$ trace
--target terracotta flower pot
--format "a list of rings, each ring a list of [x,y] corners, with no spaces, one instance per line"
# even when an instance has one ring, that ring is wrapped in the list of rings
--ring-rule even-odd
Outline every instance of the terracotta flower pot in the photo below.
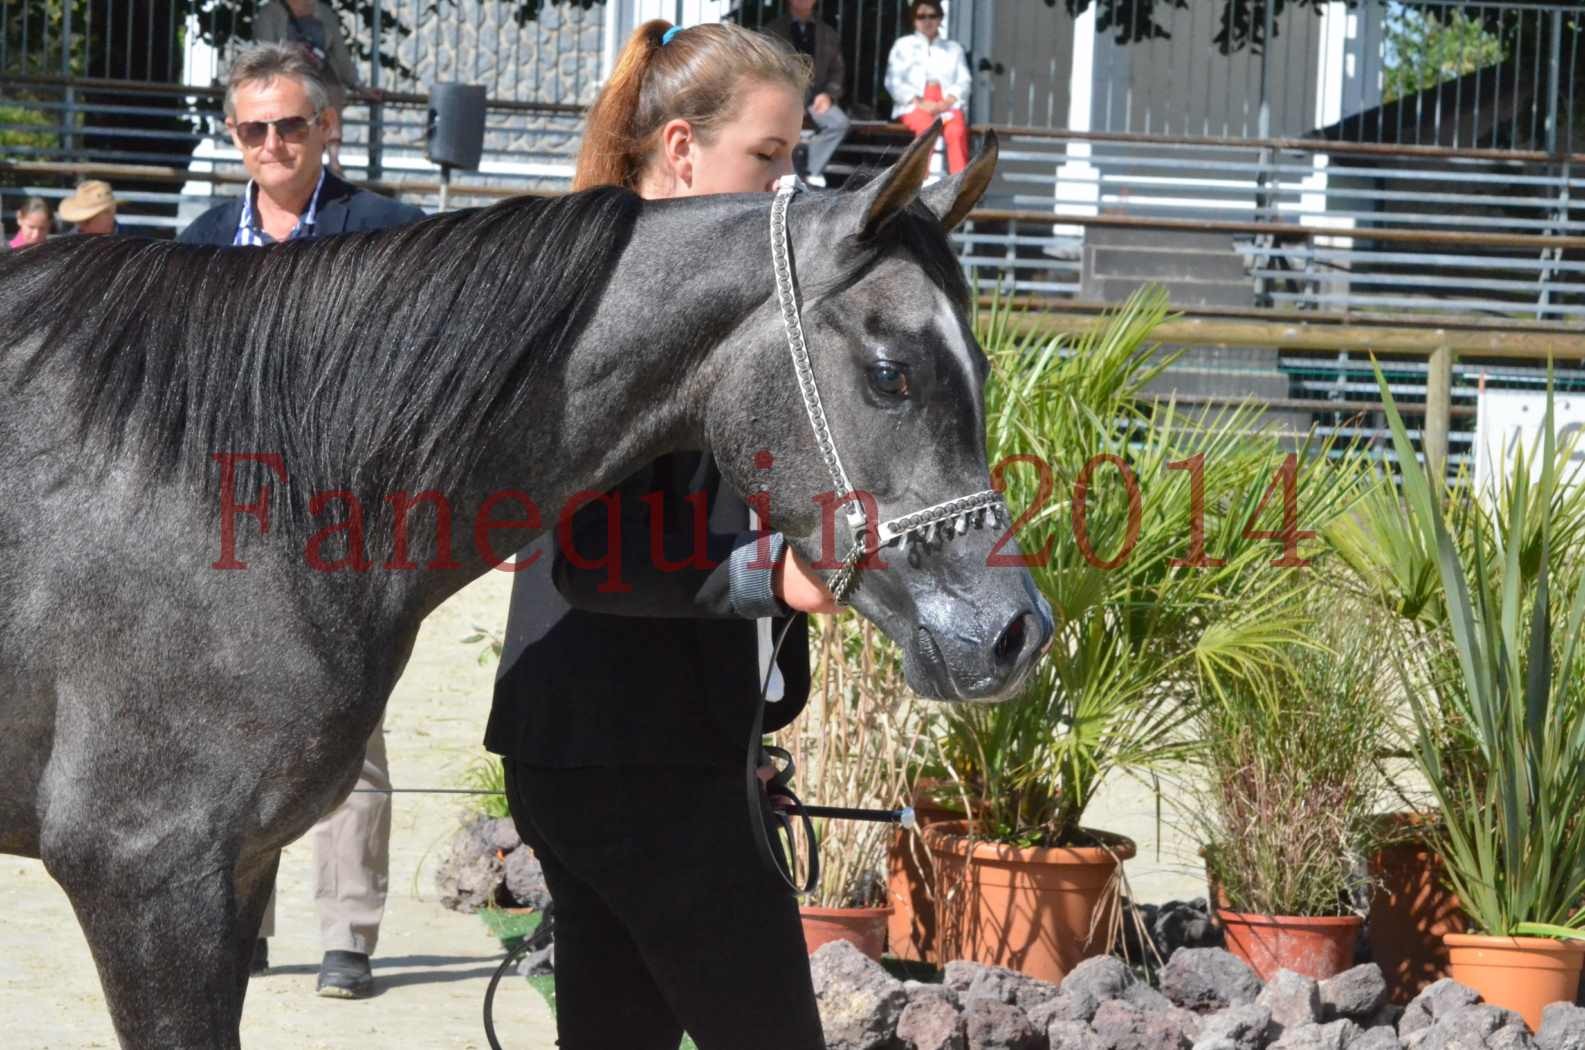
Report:
[[[967,837],[968,824],[960,821],[937,824],[925,833],[936,869],[936,898],[940,958],[971,960],[1014,969],[1054,984],[1085,958],[1108,952],[1118,899],[1109,891],[1119,862],[1135,856],[1135,844],[1123,837],[1090,832],[1110,844],[1110,850],[1096,847],[1023,848]]]
[[[934,893],[934,869],[929,850],[921,834],[898,828],[888,851],[888,896],[893,911],[887,927],[887,946],[892,955],[902,959],[935,963],[937,927]],[[912,803],[920,832],[933,825],[961,818],[961,813],[934,802],[929,794],[935,783],[922,782],[915,791]]]
[[[1234,912],[1218,907],[1216,915],[1225,932],[1227,950],[1250,965],[1262,981],[1268,981],[1280,970],[1285,969],[1320,980],[1335,976],[1353,965],[1356,944],[1364,921],[1358,916],[1323,917],[1271,916]]]
[[[1539,1030],[1543,1008],[1553,1002],[1574,1002],[1580,987],[1582,965],[1585,961],[1585,942],[1532,938],[1501,937],[1472,934],[1446,934],[1444,940],[1447,945],[1452,979],[1477,991],[1489,1003],[1513,1010],[1522,1016],[1532,1032]]]
[[[1444,863],[1429,845],[1425,818],[1416,813],[1383,815],[1389,836],[1397,839],[1373,856],[1370,867],[1374,890],[1367,916],[1372,958],[1382,969],[1391,1001],[1403,1006],[1430,983],[1448,974],[1448,951],[1443,939],[1446,934],[1466,932],[1468,923],[1457,897],[1447,884]]]
[[[868,908],[823,908],[804,906],[799,908],[807,950],[811,954],[830,941],[843,940],[850,942],[866,955],[878,962],[881,958],[885,948],[888,919],[892,911],[891,907]]]

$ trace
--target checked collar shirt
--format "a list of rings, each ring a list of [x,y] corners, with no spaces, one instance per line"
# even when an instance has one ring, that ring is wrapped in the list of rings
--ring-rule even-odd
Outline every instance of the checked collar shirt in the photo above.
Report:
[[[276,243],[275,239],[265,232],[258,224],[255,206],[257,190],[256,184],[250,179],[243,197],[243,204],[232,245],[237,246],[260,246]],[[324,181],[324,170],[321,169],[315,188],[306,208],[289,234],[287,240],[311,238],[316,234],[318,204]]]

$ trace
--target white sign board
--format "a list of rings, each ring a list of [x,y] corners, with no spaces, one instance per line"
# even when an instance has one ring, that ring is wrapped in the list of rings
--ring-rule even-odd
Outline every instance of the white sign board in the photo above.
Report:
[[[1517,450],[1522,448],[1531,467],[1532,480],[1540,477],[1541,428],[1546,409],[1546,391],[1483,390],[1478,394],[1475,436],[1475,467],[1474,478],[1477,492],[1488,493],[1497,477],[1506,477],[1513,469]],[[1585,412],[1585,395],[1554,395],[1554,427],[1558,446],[1571,440],[1576,442],[1570,465],[1559,478],[1560,483],[1579,479],[1578,465],[1585,460]]]

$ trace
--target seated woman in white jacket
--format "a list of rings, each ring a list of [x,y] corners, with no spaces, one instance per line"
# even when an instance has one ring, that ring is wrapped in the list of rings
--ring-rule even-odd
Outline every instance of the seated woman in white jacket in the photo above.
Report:
[[[915,32],[897,39],[890,52],[884,85],[894,102],[893,116],[919,136],[939,118],[943,120],[949,173],[954,174],[966,167],[969,157],[968,131],[962,107],[971,92],[972,80],[962,45],[940,36],[944,7],[936,0],[916,0],[910,9]]]

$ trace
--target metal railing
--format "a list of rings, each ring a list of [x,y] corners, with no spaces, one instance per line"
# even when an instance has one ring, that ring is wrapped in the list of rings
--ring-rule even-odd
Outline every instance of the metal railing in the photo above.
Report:
[[[236,50],[255,39],[254,20],[266,0],[213,4],[182,0],[10,0],[0,6],[0,130],[7,156],[38,159],[55,149],[73,159],[178,164],[191,147],[214,135],[219,105],[216,89]],[[558,157],[576,134],[579,115],[596,91],[606,57],[606,22],[603,4],[544,3],[538,19],[517,22],[519,5],[498,0],[470,0],[441,6],[427,0],[371,0],[358,6],[359,19],[340,24],[358,70],[346,119],[347,146],[368,175],[383,180],[386,157],[410,164],[424,133],[428,85],[449,80],[483,84],[494,102],[489,151],[514,174],[525,164],[544,174],[548,157]],[[114,94],[96,94],[89,86],[98,81],[115,81]],[[54,137],[48,149],[32,140]]]
[[[1087,112],[1077,119],[1028,92],[1005,91],[990,116],[995,122],[1178,136],[1256,137],[1317,135],[1331,140],[1476,148],[1572,150],[1580,35],[1575,3],[1361,2],[1288,3],[1280,15],[1272,5],[1245,0],[1211,1],[1174,8],[1164,3],[1127,5],[1124,19],[1102,32],[1079,21],[1075,54],[1087,54],[1094,71],[1089,83],[1072,89],[1086,92]],[[1061,23],[1065,14],[1037,3],[1018,6],[1028,35]],[[1154,12],[1154,24],[1139,21]]]
[[[1319,317],[1333,315],[1381,321],[1408,313],[1460,323],[1474,315],[1511,325],[1539,319],[1577,326],[1585,310],[1585,218],[1572,213],[1580,157],[1513,151],[1462,151],[1272,139],[1246,142],[1002,127],[1003,169],[991,193],[956,236],[963,263],[984,289],[1070,300],[1112,299],[1145,282],[1164,283],[1181,308],[1195,308],[1193,276],[1177,281],[1159,267],[1178,253],[1197,266],[1214,250],[1237,266],[1238,305]],[[148,214],[128,216],[128,228],[171,231],[244,181],[238,157],[213,122],[215,91],[145,85],[54,84],[36,77],[27,113],[49,124],[0,123],[0,132],[42,127],[49,142],[8,149],[4,166],[19,191],[64,196],[70,175],[109,174],[123,198],[150,205]],[[487,164],[453,185],[453,197],[470,204],[515,192],[564,190],[577,144],[578,109],[496,100],[489,110]],[[422,155],[423,98],[394,96],[380,108],[386,147],[375,185],[432,209],[436,205],[437,171]],[[125,113],[166,119],[171,109],[143,104],[176,94],[188,130],[139,129],[143,149],[100,155],[88,146],[105,128],[66,106],[65,92],[92,97],[113,87]],[[1316,366],[1278,340],[1269,367],[1289,376],[1289,400],[1303,401],[1317,390],[1316,367],[1333,377],[1366,367],[1353,351]],[[839,157],[834,174],[883,163],[904,141],[894,126],[866,125]],[[369,177],[365,108],[351,108],[345,161],[354,178]],[[1107,237],[1119,233],[1145,239],[1135,255],[1145,268],[1106,273]],[[1243,363],[1227,363],[1230,387]],[[1342,386],[1343,400],[1360,391]]]
[[[216,194],[234,193],[246,177],[220,116],[220,88],[41,77],[0,76],[8,105],[0,110],[0,135],[9,139],[0,157],[0,191],[60,198],[75,177],[110,177],[120,198],[122,180],[142,186],[129,192],[134,208],[122,210],[122,225],[135,232],[177,229],[213,203]],[[582,106],[492,99],[488,109],[484,164],[451,194],[477,201],[524,191],[563,190],[570,178],[582,124]],[[357,99],[345,110],[342,164],[349,177],[433,210],[438,202],[438,168],[424,156],[428,96],[390,92],[374,105]]]
[[[1291,385],[1288,397],[1261,400],[1272,414],[1303,417],[1299,430],[1335,439],[1339,449],[1355,443],[1368,447],[1390,464],[1396,460],[1375,371],[1378,364],[1422,458],[1441,465],[1448,478],[1474,466],[1476,399],[1480,389],[1542,392],[1547,384],[1546,358],[1554,360],[1554,387],[1559,397],[1585,391],[1585,331],[1551,324],[1460,321],[1410,315],[1356,319],[1275,311],[1190,310],[1169,319],[1152,334],[1163,343],[1183,346],[1237,348],[1283,348],[1276,353]],[[1106,305],[1015,299],[1001,302],[1017,312],[1008,324],[1050,335],[1079,335],[1097,325]],[[1234,388],[1220,395],[1174,394],[1178,405],[1189,410],[1239,403],[1247,396]]]
[[[1218,303],[1348,313],[1404,310],[1552,320],[1585,317],[1585,216],[1575,211],[1585,157],[1510,151],[1462,151],[1285,140],[1230,141],[1001,127],[1002,161],[999,176],[967,236],[966,264],[1000,272],[1002,282],[1019,293],[1096,298],[1100,280],[1152,276],[1173,284],[1173,253],[1221,253],[1241,264],[1242,299]],[[1136,231],[1138,270],[1106,270],[1098,251],[1117,241],[1104,231]],[[883,143],[850,148],[848,163],[882,160]],[[1194,274],[1176,274],[1181,291],[1193,292]]]

